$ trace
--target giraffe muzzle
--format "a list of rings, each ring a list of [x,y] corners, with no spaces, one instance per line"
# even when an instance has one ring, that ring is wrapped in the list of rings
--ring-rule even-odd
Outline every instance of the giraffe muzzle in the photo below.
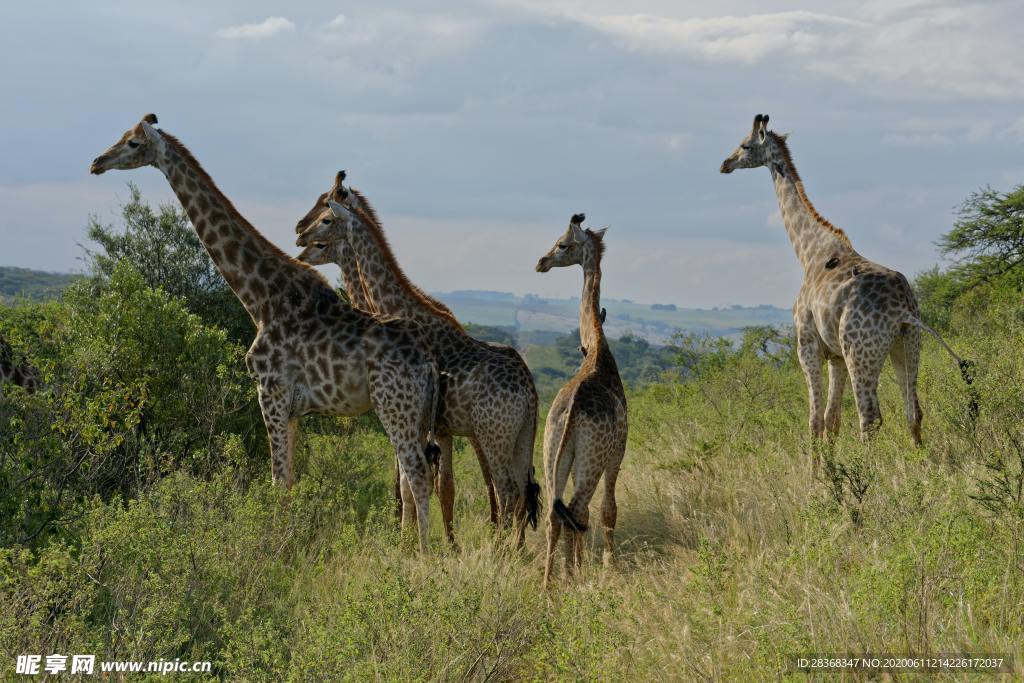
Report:
[[[90,167],[90,173],[94,175],[100,175],[106,171],[102,163],[106,160],[102,156],[96,158],[92,163]]]
[[[536,272],[544,273],[550,270],[550,266],[546,257],[540,259],[537,264],[535,268]]]
[[[730,163],[730,159],[725,159],[727,160],[723,161],[720,167],[720,173],[724,174],[728,174],[733,172],[733,168]]]

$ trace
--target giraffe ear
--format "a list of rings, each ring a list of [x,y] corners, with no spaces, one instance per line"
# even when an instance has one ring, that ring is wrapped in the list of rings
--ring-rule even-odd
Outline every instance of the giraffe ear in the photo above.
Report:
[[[758,130],[758,139],[761,144],[765,143],[767,135],[767,116],[765,116],[762,121]]]
[[[342,205],[332,200],[328,200],[328,204],[332,212],[336,217],[341,218],[345,218],[348,212],[346,208]]]
[[[579,223],[574,222],[570,224],[570,230],[572,237],[574,243],[582,243],[584,240],[584,234],[582,229]]]
[[[595,235],[599,238],[603,238],[606,232],[610,226],[606,226],[606,227],[593,231]]]
[[[162,145],[163,141],[162,137],[157,129],[147,121],[143,119],[141,126],[147,139],[158,145]]]

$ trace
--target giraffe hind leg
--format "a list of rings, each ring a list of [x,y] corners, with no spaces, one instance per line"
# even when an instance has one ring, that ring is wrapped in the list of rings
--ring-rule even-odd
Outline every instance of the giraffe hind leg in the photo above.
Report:
[[[923,416],[917,393],[917,383],[920,355],[920,330],[914,325],[904,325],[900,335],[896,337],[890,351],[890,356],[896,380],[903,398],[906,418],[913,442],[918,446],[922,445],[921,424]]]
[[[866,349],[853,347],[847,355],[847,365],[850,372],[860,423],[861,439],[868,440],[879,430],[883,420],[877,393],[878,382],[885,358],[884,347],[880,346]]]

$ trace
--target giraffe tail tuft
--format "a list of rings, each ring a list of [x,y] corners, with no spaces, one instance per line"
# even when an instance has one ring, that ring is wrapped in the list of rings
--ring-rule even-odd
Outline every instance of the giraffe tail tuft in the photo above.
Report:
[[[527,515],[527,521],[534,530],[537,528],[540,508],[540,495],[541,487],[534,479],[533,467],[531,467],[529,480],[526,489],[525,504]]]
[[[586,524],[579,522],[560,498],[554,501],[553,506],[553,510],[558,517],[568,526],[575,531],[581,533],[585,532],[588,528]]]
[[[968,405],[968,414],[972,423],[976,420],[980,413],[979,393],[973,385],[974,381],[974,372],[976,365],[974,361],[964,359],[957,355],[936,330],[926,324],[918,318],[911,316],[906,321],[931,334],[957,363],[962,379],[967,386],[970,397]]]

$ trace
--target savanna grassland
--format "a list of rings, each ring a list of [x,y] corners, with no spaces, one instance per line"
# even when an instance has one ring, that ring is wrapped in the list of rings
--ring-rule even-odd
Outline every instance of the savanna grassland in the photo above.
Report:
[[[871,443],[860,442],[849,391],[841,437],[820,449],[821,471],[812,471],[805,385],[789,337],[753,329],[739,346],[713,344],[679,349],[682,371],[629,388],[630,437],[619,485],[618,557],[613,567],[600,565],[600,533],[588,535],[589,557],[580,577],[542,590],[543,533],[530,530],[522,553],[495,541],[477,460],[463,441],[457,444],[457,550],[446,548],[434,509],[432,555],[420,557],[396,529],[391,492],[392,456],[373,419],[307,418],[296,454],[300,481],[289,493],[271,487],[265,438],[243,364],[244,328],[210,291],[203,272],[182,267],[177,293],[157,288],[145,261],[131,257],[130,241],[106,247],[91,276],[75,283],[56,302],[23,302],[0,310],[0,332],[44,373],[52,389],[32,395],[10,388],[0,406],[0,605],[0,645],[8,678],[17,653],[96,653],[100,658],[212,660],[216,676],[229,680],[805,680],[788,665],[796,653],[1001,653],[1015,657],[1016,677],[1024,675],[1024,306],[1017,274],[962,269],[928,273],[917,281],[927,316],[962,355],[975,361],[974,385],[965,385],[955,364],[931,338],[924,341],[920,390],[925,416],[925,447],[911,444],[891,368],[884,372],[880,392],[886,422]],[[188,231],[175,232],[173,206],[139,215],[165,227],[167,252],[189,259]],[[910,674],[905,679],[948,680],[957,676]],[[92,237],[102,243],[104,226],[93,225]],[[987,267],[976,254],[966,265]]]

